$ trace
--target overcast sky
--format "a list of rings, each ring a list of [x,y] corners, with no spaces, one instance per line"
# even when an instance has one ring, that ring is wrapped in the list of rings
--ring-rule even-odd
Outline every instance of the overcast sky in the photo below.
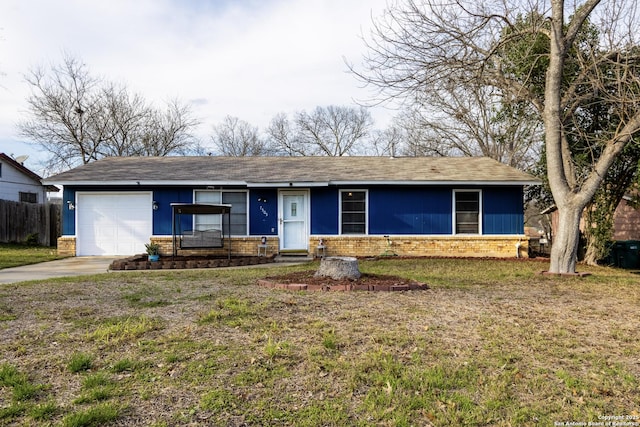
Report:
[[[360,62],[365,49],[362,35],[368,35],[373,17],[380,17],[387,0],[83,0],[1,0],[0,9],[0,152],[17,156],[23,154],[31,155],[25,165],[40,173],[39,161],[45,157],[17,135],[16,124],[24,115],[29,89],[22,76],[35,66],[62,63],[63,51],[85,62],[92,74],[124,84],[158,106],[168,99],[176,98],[192,105],[193,112],[202,122],[197,134],[206,146],[213,127],[227,115],[238,117],[263,129],[275,114],[313,109],[317,106],[340,105],[355,106],[354,100],[364,100],[371,95],[348,71],[344,61]],[[392,113],[379,108],[372,111],[377,127],[385,127]]]

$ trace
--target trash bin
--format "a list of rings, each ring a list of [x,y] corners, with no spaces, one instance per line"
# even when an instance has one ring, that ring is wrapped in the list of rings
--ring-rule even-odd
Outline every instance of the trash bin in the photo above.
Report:
[[[630,269],[635,269],[640,267],[640,241],[634,240],[629,240],[627,241],[620,241],[615,243],[613,249],[614,265],[621,268]]]
[[[601,261],[604,265],[611,266],[616,266],[617,258],[617,250],[615,244],[616,243],[612,241],[608,243],[607,248],[608,246],[607,254]]]

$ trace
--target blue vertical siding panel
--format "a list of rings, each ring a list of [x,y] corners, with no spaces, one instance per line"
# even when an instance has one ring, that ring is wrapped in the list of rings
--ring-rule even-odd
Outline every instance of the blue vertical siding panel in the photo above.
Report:
[[[278,230],[277,209],[277,201],[278,197],[277,190],[273,189],[260,189],[258,190],[250,190],[249,195],[249,234],[262,236],[271,235],[277,235]]]
[[[61,222],[62,220],[62,226],[61,228],[63,236],[71,236],[75,235],[76,230],[75,223],[75,211],[69,209],[67,201],[69,201],[75,204],[75,194],[76,190],[71,187],[63,187]]]
[[[193,203],[193,190],[190,188],[171,188],[169,189],[155,189],[153,192],[153,199],[158,205],[158,209],[153,211],[153,235],[172,235],[172,216],[171,203]],[[192,228],[192,215],[181,215],[176,217],[176,221],[180,221],[180,225],[183,230],[188,230]]]
[[[339,190],[336,188],[312,188],[310,198],[311,211],[310,215],[311,221],[311,234],[318,234],[333,235],[338,234],[339,196]]]
[[[452,194],[450,189],[446,188],[370,188],[369,193],[369,234],[452,234]]]
[[[523,187],[499,187],[497,188],[487,188],[483,190],[483,234],[524,234],[523,193]]]

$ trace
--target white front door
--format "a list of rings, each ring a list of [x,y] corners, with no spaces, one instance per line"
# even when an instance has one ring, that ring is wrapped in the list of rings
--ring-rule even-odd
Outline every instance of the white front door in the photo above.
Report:
[[[308,217],[309,213],[308,206],[308,191],[280,191],[279,209],[280,227],[279,233],[280,243],[280,250],[308,250]]]

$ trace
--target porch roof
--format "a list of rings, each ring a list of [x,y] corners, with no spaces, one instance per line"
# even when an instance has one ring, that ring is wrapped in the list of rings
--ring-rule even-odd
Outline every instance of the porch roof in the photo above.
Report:
[[[225,214],[231,212],[232,205],[228,204],[200,204],[178,203],[171,203],[172,211],[176,214]]]

